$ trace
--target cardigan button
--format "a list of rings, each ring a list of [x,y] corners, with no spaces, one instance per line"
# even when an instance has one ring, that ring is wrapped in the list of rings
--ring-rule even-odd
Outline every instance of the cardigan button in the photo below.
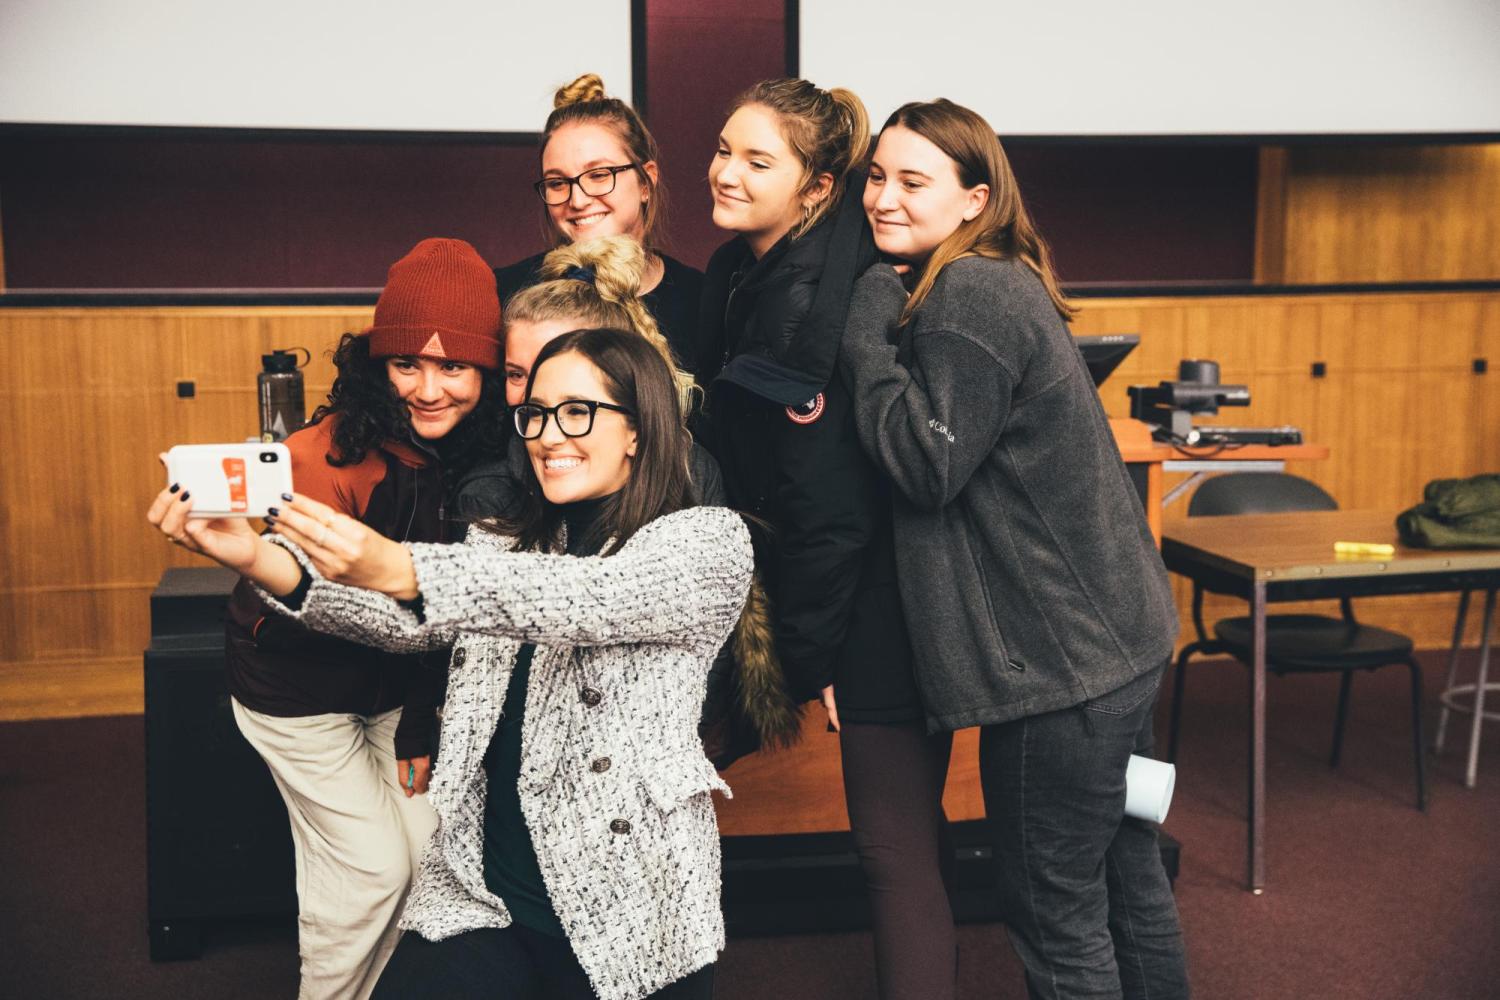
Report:
[[[581,700],[587,707],[595,707],[599,705],[604,698],[601,692],[591,687],[583,687],[580,693]]]
[[[467,655],[466,649],[460,648],[454,651],[452,658],[452,666],[457,667],[462,667],[466,661]]]
[[[590,766],[592,773],[601,774],[609,770],[612,766],[612,762],[610,758],[606,756],[593,760]]]
[[[611,821],[610,826],[610,831],[615,834],[622,835],[630,833],[631,829],[631,824],[626,819],[618,818]]]

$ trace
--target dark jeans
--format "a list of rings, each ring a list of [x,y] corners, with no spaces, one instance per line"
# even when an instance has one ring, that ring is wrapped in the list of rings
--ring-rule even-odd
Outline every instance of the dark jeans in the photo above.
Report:
[[[595,1000],[596,996],[568,941],[514,925],[503,929],[483,928],[459,934],[438,942],[429,942],[411,931],[403,934],[372,994],[371,1000],[408,1000],[413,997],[435,1000]],[[711,1000],[714,968],[712,964],[650,995],[653,1000]]]
[[[956,992],[956,934],[944,877],[955,858],[941,801],[952,744],[952,733],[926,734],[923,721],[896,723],[843,723],[840,741],[846,800],[855,846],[860,859],[872,911],[879,997],[883,1000],[951,1000]]]
[[[1154,671],[1081,706],[982,728],[980,768],[986,812],[1000,876],[1001,899],[1010,938],[1024,964],[1031,998],[1125,998],[1172,1000],[1189,995],[1183,943],[1175,902],[1160,858],[1155,825],[1123,816],[1127,759],[1131,753],[1149,755],[1153,745],[1152,711],[1162,671]]]

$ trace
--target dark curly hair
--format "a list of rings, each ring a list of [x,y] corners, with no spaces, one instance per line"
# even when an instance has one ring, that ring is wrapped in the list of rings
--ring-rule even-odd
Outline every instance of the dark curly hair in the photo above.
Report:
[[[330,465],[341,467],[360,463],[370,450],[389,440],[414,442],[408,410],[395,392],[387,374],[384,359],[370,357],[368,337],[345,332],[331,358],[339,371],[325,404],[319,406],[309,419],[309,425],[335,413],[340,417],[332,433],[332,450],[325,456]],[[477,406],[452,432],[437,441],[419,442],[438,452],[447,496],[451,499],[459,479],[478,463],[504,454],[512,431],[506,408],[503,377],[496,372],[481,368],[481,394]]]

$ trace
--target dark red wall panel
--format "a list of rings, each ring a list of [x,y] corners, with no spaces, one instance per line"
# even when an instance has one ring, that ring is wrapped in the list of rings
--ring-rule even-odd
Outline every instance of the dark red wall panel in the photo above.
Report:
[[[3,219],[8,286],[14,288],[379,287],[388,265],[423,237],[440,234],[468,239],[488,258],[509,259],[542,246],[538,206],[528,186],[536,171],[532,145],[330,138],[262,139],[239,135],[180,137],[167,133],[127,136],[22,133],[0,138],[0,215]]]
[[[701,267],[715,247],[729,236],[712,225],[706,173],[729,105],[737,95],[759,80],[786,74],[784,2],[780,0],[754,0],[722,6],[679,0],[647,0],[647,78],[650,125],[661,149],[661,164],[672,204],[669,251],[686,262]]]

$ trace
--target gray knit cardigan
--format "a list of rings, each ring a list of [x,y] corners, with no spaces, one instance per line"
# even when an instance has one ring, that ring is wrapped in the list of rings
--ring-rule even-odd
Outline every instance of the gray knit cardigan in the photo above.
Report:
[[[704,756],[697,729],[707,670],[743,608],[752,572],[752,544],[741,518],[725,508],[697,507],[662,516],[642,529],[611,555],[587,557],[512,551],[513,539],[473,529],[463,545],[409,544],[422,601],[423,619],[381,593],[332,583],[316,575],[299,612],[273,604],[313,628],[381,648],[404,652],[454,645],[438,757],[428,795],[441,822],[415,877],[400,925],[430,940],[512,923],[506,903],[487,889],[483,878],[484,754],[497,725],[517,651],[523,642],[537,643],[526,700],[520,780],[521,804],[548,893],[579,962],[603,1000],[636,1000],[714,961],[724,944],[719,841],[710,790],[730,791]]]

